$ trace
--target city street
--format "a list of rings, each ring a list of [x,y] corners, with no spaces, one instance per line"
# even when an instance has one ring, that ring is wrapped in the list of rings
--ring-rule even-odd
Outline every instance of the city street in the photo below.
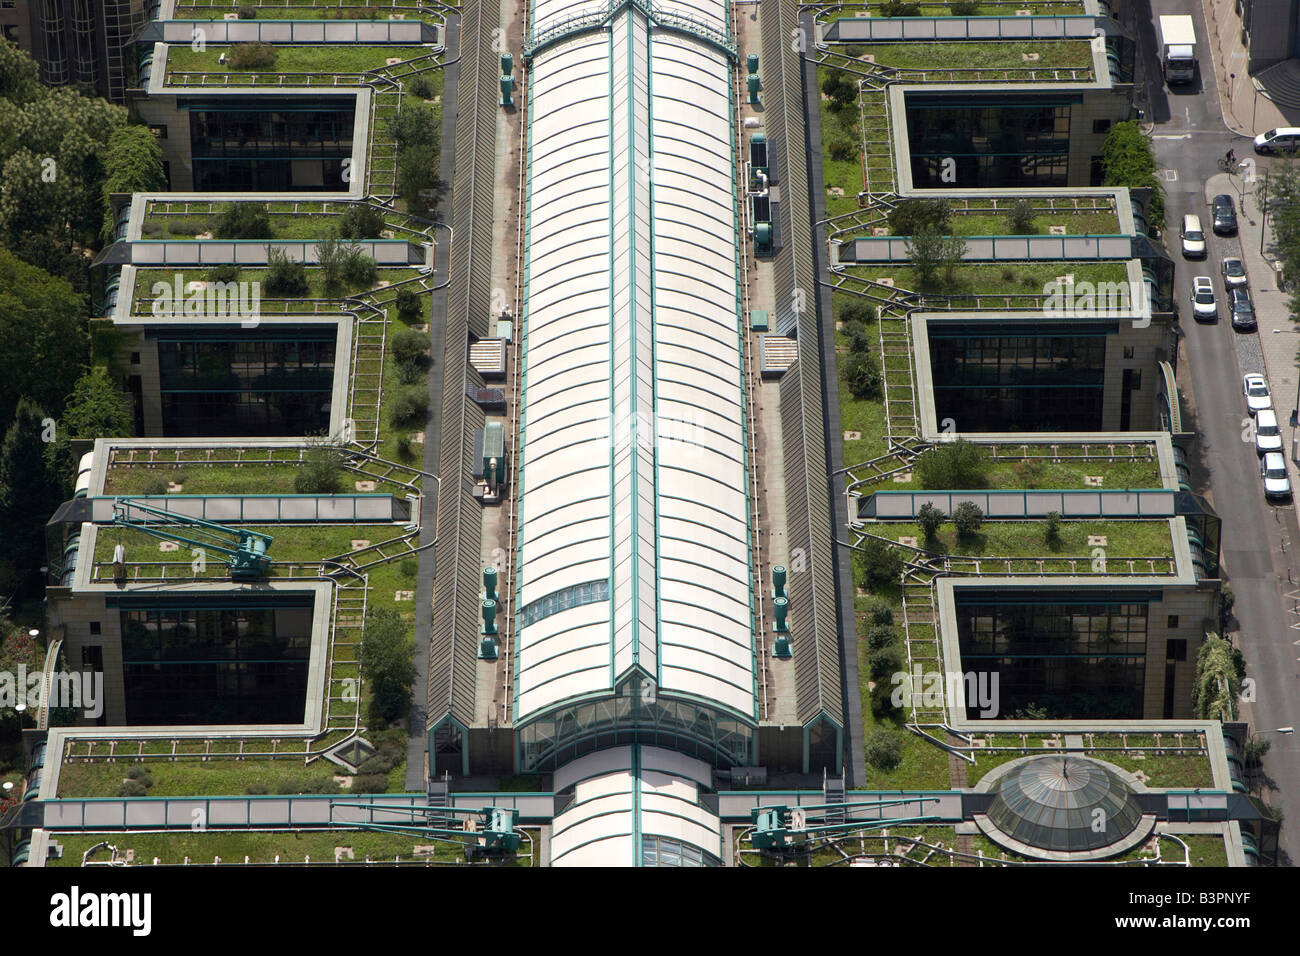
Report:
[[[1230,634],[1244,653],[1256,700],[1243,706],[1242,715],[1273,741],[1264,766],[1272,788],[1265,796],[1291,818],[1300,808],[1300,740],[1268,731],[1300,724],[1300,566],[1293,561],[1300,538],[1294,505],[1274,506],[1265,502],[1251,428],[1242,393],[1243,373],[1266,373],[1289,454],[1294,430],[1288,421],[1297,402],[1296,352],[1300,342],[1272,267],[1260,252],[1262,221],[1249,168],[1234,176],[1220,172],[1216,163],[1231,146],[1240,160],[1257,160],[1242,122],[1256,112],[1257,133],[1278,124],[1275,106],[1233,108],[1231,129],[1220,100],[1221,78],[1227,75],[1234,90],[1239,86],[1228,70],[1244,61],[1227,25],[1228,3],[1217,9],[1207,0],[1154,0],[1152,15],[1187,13],[1196,17],[1199,82],[1173,91],[1162,84],[1154,28],[1142,38],[1143,63],[1138,78],[1167,194],[1165,241],[1176,263],[1175,296],[1181,316],[1179,379],[1188,412],[1184,419],[1200,436],[1193,462],[1193,484],[1210,499],[1223,521],[1222,563],[1236,600]],[[1221,258],[1239,255],[1245,262],[1259,327],[1257,334],[1232,329],[1230,303],[1219,273]],[[1178,226],[1187,212],[1201,216],[1209,244],[1206,260],[1193,262],[1181,257]],[[1189,299],[1193,276],[1211,276],[1220,308],[1216,323],[1193,321]],[[1223,192],[1232,196],[1238,212],[1239,236],[1212,236],[1210,198]],[[1300,859],[1300,829],[1293,824],[1282,829],[1282,864]],[[1300,472],[1291,461],[1291,482],[1296,487]],[[1269,163],[1258,156],[1260,176]]]

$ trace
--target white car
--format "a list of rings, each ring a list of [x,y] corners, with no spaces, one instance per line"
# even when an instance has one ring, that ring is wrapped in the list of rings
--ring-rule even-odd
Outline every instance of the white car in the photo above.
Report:
[[[1283,440],[1274,411],[1270,409],[1262,409],[1256,413],[1256,421],[1255,434],[1257,455],[1263,456],[1272,452],[1283,452]]]
[[[1180,234],[1183,256],[1189,259],[1204,259],[1207,254],[1206,240],[1199,216],[1192,214],[1183,216]]]
[[[1296,149],[1300,144],[1300,128],[1275,128],[1259,135],[1254,138],[1254,148],[1257,153],[1268,154]]]
[[[1263,479],[1265,496],[1267,500],[1280,499],[1287,499],[1291,497],[1291,490],[1285,461],[1281,452],[1272,452],[1265,455],[1261,464],[1261,474]]]
[[[1198,276],[1193,279],[1193,285],[1191,298],[1193,305],[1193,312],[1196,319],[1210,321],[1217,319],[1217,307],[1214,286],[1209,276]]]
[[[1243,392],[1246,398],[1248,411],[1251,415],[1255,415],[1260,410],[1272,408],[1271,397],[1267,383],[1262,375],[1252,373],[1244,376],[1243,381]]]
[[[1243,262],[1240,258],[1230,257],[1222,259],[1221,272],[1224,284],[1227,289],[1246,286],[1248,281]]]

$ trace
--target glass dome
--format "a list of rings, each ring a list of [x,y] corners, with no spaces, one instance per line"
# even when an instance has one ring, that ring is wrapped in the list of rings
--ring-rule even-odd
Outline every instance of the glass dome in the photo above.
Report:
[[[1098,762],[1076,755],[1053,755],[1032,760],[1012,772],[1000,783],[997,794],[988,811],[988,819],[998,831],[1023,844],[1048,851],[1071,853],[1089,853],[1114,844],[1131,834],[1141,820],[1141,811],[1130,787],[1116,774]]]

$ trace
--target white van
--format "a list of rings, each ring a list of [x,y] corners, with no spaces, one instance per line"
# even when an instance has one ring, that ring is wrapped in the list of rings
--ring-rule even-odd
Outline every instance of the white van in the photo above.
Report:
[[[1207,245],[1205,236],[1199,216],[1192,214],[1183,216],[1181,233],[1182,249],[1185,258],[1192,259],[1204,259],[1207,254]]]
[[[1263,456],[1268,453],[1282,451],[1283,441],[1278,424],[1275,413],[1272,409],[1261,409],[1256,412],[1255,436],[1257,455]]]
[[[1300,148],[1300,128],[1277,128],[1270,130],[1255,137],[1254,142],[1255,152],[1263,154],[1271,154]]]

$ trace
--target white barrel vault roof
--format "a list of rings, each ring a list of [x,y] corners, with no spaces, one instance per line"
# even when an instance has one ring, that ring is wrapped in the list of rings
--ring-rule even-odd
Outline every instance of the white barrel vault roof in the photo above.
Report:
[[[554,819],[550,842],[552,866],[636,866],[640,863],[644,837],[662,837],[692,846],[715,858],[722,858],[720,819],[699,801],[700,786],[710,784],[709,766],[700,761],[656,747],[622,747],[608,749],[574,761],[555,772],[554,786],[557,793],[574,787],[574,802]]]
[[[519,512],[516,610],[589,582],[608,582],[609,598],[559,611],[517,627],[516,722],[524,722],[569,700],[612,692],[620,676],[639,667],[666,693],[680,693],[755,717],[753,640],[731,95],[731,62],[717,46],[681,31],[656,29],[634,6],[626,6],[604,27],[570,35],[537,53],[531,67]],[[701,0],[654,7],[726,32],[727,4]],[[541,0],[533,6],[536,33],[552,20],[584,12],[593,4]]]

